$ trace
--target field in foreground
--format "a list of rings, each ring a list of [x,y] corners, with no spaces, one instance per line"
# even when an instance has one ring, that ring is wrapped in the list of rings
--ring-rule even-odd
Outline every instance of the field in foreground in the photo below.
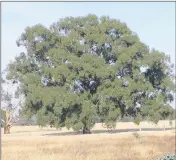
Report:
[[[120,132],[113,134],[106,132],[96,132],[90,135],[74,135],[69,132],[65,129],[61,131],[53,129],[47,128],[41,129],[36,126],[28,126],[24,127],[16,126],[12,128],[12,133],[9,135],[2,135],[2,159],[5,160],[156,160],[157,156],[162,156],[167,153],[175,153],[175,130],[159,131],[141,131],[139,134],[141,138],[137,138],[130,132]],[[165,123],[165,127],[169,127],[167,121],[161,121],[158,126],[153,126],[145,122],[141,124],[141,128],[162,128]],[[117,123],[117,129],[126,130],[134,128],[139,128],[132,123]],[[104,129],[98,123],[93,130],[103,131]]]

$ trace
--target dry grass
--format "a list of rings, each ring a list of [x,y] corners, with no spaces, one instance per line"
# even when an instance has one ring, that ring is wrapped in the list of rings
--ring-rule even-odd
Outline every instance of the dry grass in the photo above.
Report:
[[[45,128],[41,130],[41,129],[35,126],[23,127],[15,126],[17,127],[12,128],[12,133],[9,135],[2,135],[2,159],[5,160],[155,160],[159,156],[161,156],[167,153],[174,153],[175,149],[175,132],[173,131],[140,132],[140,138],[136,139],[130,132],[122,133],[111,134],[107,133],[103,134],[79,135],[69,135],[67,130],[57,131],[54,129]],[[130,128],[134,128],[131,123],[121,123],[117,125],[117,128],[123,129]],[[98,123],[93,130],[102,130],[101,126]],[[60,135],[56,135],[56,133],[59,133],[66,132],[68,133],[66,136]],[[145,122],[142,127],[142,128],[146,127],[150,128]],[[162,124],[167,122],[159,122]]]

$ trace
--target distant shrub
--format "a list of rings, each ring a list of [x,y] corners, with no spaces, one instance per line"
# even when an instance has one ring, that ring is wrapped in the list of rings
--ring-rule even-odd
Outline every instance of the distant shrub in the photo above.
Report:
[[[119,121],[124,122],[133,122],[134,118],[135,117],[125,116]]]
[[[172,120],[170,120],[169,123],[170,126],[174,125],[173,124]]]
[[[135,123],[137,125],[141,124],[140,123],[140,119],[138,117],[134,119],[133,123]]]
[[[176,155],[175,154],[171,154],[169,153],[167,154],[162,157],[157,158],[157,160],[176,160]]]
[[[134,137],[138,138],[136,139],[140,138],[140,137],[139,133],[135,132],[133,133],[132,133]]]

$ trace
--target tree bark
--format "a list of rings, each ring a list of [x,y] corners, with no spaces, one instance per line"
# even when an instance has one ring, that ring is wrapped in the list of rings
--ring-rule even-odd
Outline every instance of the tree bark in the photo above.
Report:
[[[4,125],[4,134],[10,134],[10,126],[8,125]]]
[[[84,127],[83,130],[83,134],[91,134],[90,128],[89,130],[87,127]]]

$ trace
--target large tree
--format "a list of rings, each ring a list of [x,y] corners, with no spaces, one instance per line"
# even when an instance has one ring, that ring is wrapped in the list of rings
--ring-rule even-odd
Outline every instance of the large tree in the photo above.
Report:
[[[22,46],[26,48],[26,53],[22,53],[18,56],[8,66],[8,74],[7,78],[15,83],[19,82],[19,94],[25,95],[25,102],[22,108],[23,113],[29,116],[36,114],[39,125],[43,126],[48,125],[58,128],[64,127],[71,128],[75,130],[81,130],[85,133],[90,133],[90,130],[99,119],[109,127],[114,126],[117,120],[121,118],[125,115],[129,115],[135,118],[140,116],[147,117],[154,122],[156,116],[170,116],[172,112],[168,103],[173,100],[174,85],[172,70],[174,66],[170,64],[169,57],[164,53],[154,49],[150,50],[149,47],[142,43],[136,33],[132,32],[126,25],[118,20],[103,16],[99,18],[95,15],[90,15],[83,17],[68,17],[60,20],[47,28],[40,24],[31,27],[27,27],[17,42],[17,46]]]

